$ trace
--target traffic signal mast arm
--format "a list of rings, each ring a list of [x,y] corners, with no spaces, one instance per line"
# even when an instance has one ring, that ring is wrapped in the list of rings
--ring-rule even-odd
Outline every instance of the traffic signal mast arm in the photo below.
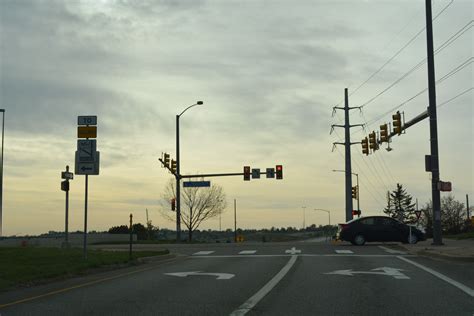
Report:
[[[401,132],[405,131],[405,130],[419,122],[429,117],[429,114],[427,109],[426,111],[425,111],[409,121],[404,123],[401,127]],[[394,131],[393,131],[388,135],[388,139],[392,138],[394,136],[398,135],[398,133]]]
[[[401,118],[400,111],[393,115],[394,120],[399,122],[397,130],[394,129],[392,132],[388,133],[388,125],[386,124],[380,126],[381,130],[380,137],[374,144],[373,139],[372,135],[371,150],[375,143],[378,147],[378,145],[384,142],[389,142],[392,137],[400,134],[407,129],[412,126],[429,117],[428,109],[411,120],[407,122],[405,122],[402,126],[401,122]],[[369,154],[367,148],[367,142],[368,138],[367,137],[362,140],[363,153],[367,155]],[[386,137],[385,135],[386,132]]]

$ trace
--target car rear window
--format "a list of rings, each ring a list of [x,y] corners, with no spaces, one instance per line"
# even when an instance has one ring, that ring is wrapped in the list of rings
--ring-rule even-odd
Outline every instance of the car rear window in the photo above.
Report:
[[[375,223],[375,222],[374,218],[364,218],[360,220],[360,223],[366,225],[374,225]]]

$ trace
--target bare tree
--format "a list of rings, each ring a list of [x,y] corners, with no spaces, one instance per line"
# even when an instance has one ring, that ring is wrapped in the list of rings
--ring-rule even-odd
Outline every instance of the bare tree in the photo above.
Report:
[[[226,196],[221,186],[217,185],[213,185],[210,187],[186,187],[181,190],[181,222],[187,227],[189,240],[191,242],[193,233],[199,226],[202,222],[223,213],[227,205]],[[164,202],[160,211],[161,214],[170,221],[176,221],[176,210],[171,210],[170,201],[176,197],[175,180],[171,179],[166,186],[163,195]]]
[[[448,195],[441,197],[441,219],[442,223],[443,231],[450,233],[458,233],[462,231],[463,227],[466,223],[465,207],[463,203],[455,199],[454,195],[448,193]],[[426,227],[427,232],[431,234],[432,230],[432,202],[430,201],[421,209],[424,215],[421,220],[422,224]]]

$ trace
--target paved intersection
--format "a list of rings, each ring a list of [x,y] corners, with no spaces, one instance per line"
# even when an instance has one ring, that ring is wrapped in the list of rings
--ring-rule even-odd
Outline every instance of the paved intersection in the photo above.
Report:
[[[30,300],[32,292],[25,296],[21,291],[0,296],[0,314],[5,315],[131,315],[349,315],[411,314],[422,315],[472,315],[474,311],[474,272],[470,263],[452,263],[432,260],[411,255],[392,245],[377,244],[360,247],[322,243],[244,243],[231,244],[168,245],[171,251],[180,254],[175,260],[162,263],[153,263],[119,272],[102,280],[99,275],[95,283],[88,284],[78,278],[72,286],[66,287],[59,283],[37,290],[36,294],[48,294],[54,291],[58,292]],[[28,299],[22,302],[1,307],[18,299]]]

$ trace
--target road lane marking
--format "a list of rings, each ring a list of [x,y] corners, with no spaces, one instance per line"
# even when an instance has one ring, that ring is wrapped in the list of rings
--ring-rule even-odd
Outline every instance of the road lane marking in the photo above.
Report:
[[[216,251],[200,251],[193,254],[194,255],[208,255],[213,253]]]
[[[392,254],[382,254],[366,255],[344,254],[300,254],[297,256],[306,257],[372,257],[389,258],[398,257],[398,255]],[[260,255],[254,254],[256,255],[220,255],[198,256],[190,256],[190,258],[206,259],[207,258],[254,258],[277,257],[289,257],[292,255],[286,254],[264,255]],[[416,257],[416,255],[402,255],[405,257]]]
[[[348,276],[354,276],[354,274],[368,274],[381,275],[390,276],[396,279],[409,279],[411,278],[407,276],[401,272],[399,271],[403,271],[402,269],[387,267],[381,267],[379,268],[371,269],[371,271],[353,271],[352,269],[342,270],[337,270],[332,272],[324,273],[325,274],[332,274]]]
[[[406,254],[406,252],[392,249],[382,246],[377,246],[381,249],[388,253],[395,254]]]
[[[397,258],[413,265],[429,273],[450,284],[456,287],[472,297],[474,297],[474,290],[450,278],[444,275],[425,266],[401,256],[397,256]]]
[[[76,289],[103,282],[134,274],[141,272],[147,271],[156,268],[162,264],[172,262],[177,260],[177,258],[174,258],[161,261],[155,265],[145,268],[141,269],[104,278],[80,284],[66,288],[61,289],[34,296],[4,304],[0,304],[0,308],[2,308],[27,302],[45,297],[46,297]]]
[[[296,254],[300,254],[301,252],[301,250],[298,250],[294,247],[290,248],[292,249],[286,250],[285,249],[285,253],[293,255]]]
[[[244,303],[231,313],[230,316],[240,316],[244,315],[248,312],[264,297],[279,283],[288,272],[297,260],[298,255],[292,255],[290,259],[284,267],[266,284],[256,293]]]
[[[335,250],[336,253],[341,254],[353,254],[353,251],[349,250]]]
[[[227,280],[232,278],[236,275],[228,273],[210,273],[199,271],[188,271],[190,272],[185,272],[167,273],[163,273],[166,275],[179,277],[196,276],[211,276],[218,277],[215,279],[220,280]]]
[[[244,250],[238,253],[241,255],[243,255],[254,254],[258,251],[254,250]]]

